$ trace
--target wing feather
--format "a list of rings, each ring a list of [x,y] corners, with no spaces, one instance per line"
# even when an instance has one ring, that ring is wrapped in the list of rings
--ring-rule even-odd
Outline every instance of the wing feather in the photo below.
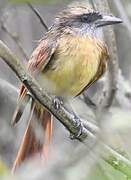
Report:
[[[39,44],[32,54],[32,55],[28,63],[27,68],[28,72],[35,77],[38,74],[43,70],[50,60],[55,51],[57,46],[57,42],[55,41],[52,42],[52,41],[48,39],[49,40],[43,39]],[[17,106],[12,120],[12,124],[14,125],[19,121],[24,110],[24,106],[23,106],[29,98],[26,98],[28,92],[26,88],[23,84],[20,86],[20,89],[17,101]]]

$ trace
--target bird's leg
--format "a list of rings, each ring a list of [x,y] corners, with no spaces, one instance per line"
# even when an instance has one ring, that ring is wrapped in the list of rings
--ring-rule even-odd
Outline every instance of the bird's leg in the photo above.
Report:
[[[72,140],[79,138],[81,135],[83,130],[83,126],[81,121],[77,114],[75,112],[70,102],[69,101],[65,103],[65,107],[68,111],[69,112],[73,115],[73,118],[72,118],[74,121],[74,125],[77,130],[78,131],[74,134],[72,134],[71,132],[70,137]]]
[[[77,130],[78,128],[77,133],[73,134],[70,134],[70,138],[73,139],[71,140],[79,138],[82,133],[83,129],[83,126],[80,119],[76,114],[73,109],[70,103],[66,101],[67,100],[61,97],[55,96],[54,100],[53,98],[53,103],[54,107],[58,110],[60,107],[60,106],[64,104],[65,109],[72,114],[73,114],[73,118],[75,126],[75,127]]]

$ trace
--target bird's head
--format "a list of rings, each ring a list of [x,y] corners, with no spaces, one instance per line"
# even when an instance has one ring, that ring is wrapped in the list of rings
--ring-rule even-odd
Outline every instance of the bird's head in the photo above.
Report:
[[[67,27],[73,30],[78,33],[85,34],[93,33],[99,29],[99,28],[104,26],[111,25],[115,24],[122,23],[122,21],[121,19],[116,17],[112,15],[105,15],[92,9],[89,5],[76,4],[72,4],[66,9],[61,12],[56,19],[55,23],[60,26],[65,28]]]

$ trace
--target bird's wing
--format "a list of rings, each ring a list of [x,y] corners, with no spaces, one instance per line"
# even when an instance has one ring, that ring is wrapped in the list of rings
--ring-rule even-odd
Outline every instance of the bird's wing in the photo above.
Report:
[[[78,93],[77,97],[78,96],[87,89],[98,80],[99,80],[104,73],[105,73],[107,65],[106,60],[107,59],[102,59],[104,60],[101,60],[96,74],[95,75],[87,85],[87,87],[86,85],[80,93]]]
[[[33,76],[35,76],[39,74],[45,67],[47,65],[55,51],[57,46],[57,41],[47,40],[49,38],[41,40],[41,41],[37,47],[32,54],[32,55],[28,63],[28,67],[27,68],[29,73]],[[26,104],[26,101],[28,101],[27,94],[27,90],[23,84],[20,87],[20,89],[18,97],[18,104],[15,111],[12,122],[13,126],[14,125],[18,122],[22,114],[24,109],[24,105],[22,104]]]
[[[50,61],[51,57],[54,53],[56,49],[57,45],[57,42],[55,41],[52,42],[51,40],[42,40],[39,44],[37,48],[34,51],[28,63],[28,70],[32,73],[37,73],[41,72],[41,70],[45,68],[45,67],[48,63]]]

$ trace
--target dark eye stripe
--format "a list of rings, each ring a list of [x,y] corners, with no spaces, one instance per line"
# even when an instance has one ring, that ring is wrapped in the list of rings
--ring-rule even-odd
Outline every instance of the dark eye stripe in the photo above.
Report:
[[[102,19],[102,15],[101,14],[96,12],[91,12],[93,13],[84,14],[80,16],[81,21],[83,22],[90,23],[95,21],[99,19]]]

